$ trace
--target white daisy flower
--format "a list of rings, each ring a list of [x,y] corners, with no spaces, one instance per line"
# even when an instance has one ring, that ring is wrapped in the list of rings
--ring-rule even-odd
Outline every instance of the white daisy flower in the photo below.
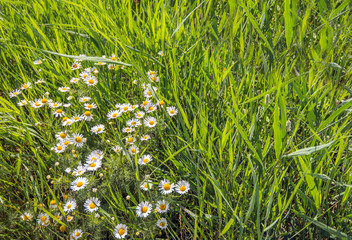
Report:
[[[55,117],[60,117],[65,116],[65,113],[62,109],[58,109],[54,111],[53,114]]]
[[[182,181],[184,180],[177,182],[176,186],[175,184],[175,189],[177,193],[182,194],[183,194],[187,193],[190,189],[190,184],[186,181]]]
[[[164,51],[159,51],[158,54],[159,55],[163,57],[164,56],[166,55],[162,52]]]
[[[157,106],[155,104],[151,103],[147,104],[145,107],[144,105],[144,110],[148,113],[154,112],[157,108]]]
[[[75,77],[73,77],[72,79],[71,77],[70,83],[78,83],[80,79]]]
[[[71,190],[73,191],[77,191],[82,189],[85,188],[88,183],[89,183],[87,178],[80,177],[78,178],[71,183]]]
[[[43,226],[47,226],[50,225],[50,220],[48,220],[44,222],[43,225]]]
[[[41,103],[50,105],[52,102],[53,101],[44,97],[41,99],[40,98]]]
[[[174,107],[167,107],[166,109],[168,113],[171,117],[174,116],[178,113],[178,110]]]
[[[54,151],[57,153],[61,153],[65,151],[66,146],[62,143],[58,143],[54,148]]]
[[[86,138],[83,138],[83,135],[81,134],[74,133],[72,136],[72,140],[71,140],[76,147],[81,147],[84,145],[82,144],[86,142]]]
[[[80,176],[84,174],[86,171],[87,170],[85,166],[82,166],[80,163],[75,170],[74,168],[72,175],[76,176]]]
[[[145,100],[144,100],[140,106],[144,108],[144,107],[150,103],[152,102],[148,99],[147,99]]]
[[[162,108],[166,105],[165,104],[164,100],[159,100],[157,104],[159,106]]]
[[[97,68],[92,68],[92,71],[94,74],[98,74],[99,72]]]
[[[142,125],[139,119],[131,119],[129,120],[128,120],[126,124],[131,127],[137,127]]]
[[[137,140],[131,135],[129,136],[126,138],[125,137],[126,143],[127,144],[132,144]]]
[[[87,85],[91,86],[95,86],[98,82],[99,81],[95,78],[97,77],[92,76],[90,77],[85,79],[84,81]]]
[[[168,225],[167,220],[164,218],[162,218],[158,220],[156,224],[159,228],[164,229],[166,229]]]
[[[46,225],[46,222],[50,220],[50,218],[48,214],[44,213],[40,213],[38,216],[37,220],[38,224],[42,225]]]
[[[157,74],[157,72],[155,71],[149,70],[147,73],[148,78],[149,77],[156,76]]]
[[[86,111],[86,113],[85,111],[81,117],[83,119],[86,121],[89,121],[93,119],[93,115],[90,111]]]
[[[99,160],[101,160],[104,156],[104,152],[98,149],[93,151],[92,151],[91,155],[92,154],[99,156]]]
[[[150,136],[148,135],[143,135],[140,140],[142,141],[146,141],[150,139]]]
[[[113,233],[116,238],[119,239],[124,239],[127,234],[127,226],[124,224],[118,224],[115,228]]]
[[[74,239],[78,239],[82,237],[83,233],[81,229],[76,229],[76,231],[75,229],[71,235]]]
[[[111,149],[115,152],[115,153],[120,154],[122,150],[122,147],[120,146],[116,146]]]
[[[132,83],[136,85],[137,85],[137,80],[133,80],[133,82]]]
[[[25,221],[30,221],[32,218],[32,214],[31,214],[27,212],[26,212],[21,215],[21,219]]]
[[[33,62],[34,65],[38,65],[43,63],[42,60],[39,59],[34,61]]]
[[[70,169],[69,167],[64,170],[64,171],[69,174],[71,173],[71,167]]]
[[[100,134],[104,132],[105,128],[105,126],[101,124],[99,125],[97,125],[91,128],[91,132],[96,134]]]
[[[110,64],[106,67],[108,67],[108,70],[114,70],[115,69],[115,65],[114,64]]]
[[[104,62],[98,62],[94,63],[94,65],[106,65],[106,63]]]
[[[76,70],[81,68],[81,63],[77,62],[74,62],[71,67],[71,70]]]
[[[70,222],[73,220],[73,216],[69,216],[71,215],[67,216],[67,221]]]
[[[12,98],[12,97],[16,97],[21,94],[21,91],[16,89],[14,90],[13,91],[9,93],[9,97]]]
[[[81,97],[79,101],[82,102],[87,102],[91,100],[91,98],[86,96],[82,97]]]
[[[133,145],[128,149],[128,150],[131,155],[134,155],[138,153],[139,152],[139,148],[137,146]]]
[[[122,131],[122,132],[126,133],[130,133],[136,130],[134,128],[126,127],[127,128],[123,128]]]
[[[65,132],[67,131],[64,131],[60,132],[56,134],[55,135],[56,140],[63,141],[67,140],[68,138],[69,140],[69,135]]]
[[[141,165],[145,165],[151,161],[153,160],[151,155],[144,155],[138,160],[138,164]]]
[[[132,109],[131,104],[127,103],[123,104],[120,108],[121,111],[123,112],[127,112],[131,110]]]
[[[153,92],[156,92],[157,90],[157,88],[156,87],[148,86],[143,92],[144,97],[149,98],[153,97]]]
[[[172,183],[170,183],[170,181],[166,179],[162,180],[159,184],[159,189],[161,192],[161,193],[165,195],[173,192],[174,190],[174,184]]]
[[[65,120],[62,124],[64,126],[68,126],[73,124],[75,122],[71,119],[69,118]]]
[[[160,80],[158,76],[153,76],[149,77],[150,80],[154,82],[159,82],[159,80]]]
[[[26,82],[28,83],[24,83],[21,87],[21,90],[25,90],[26,89],[31,88],[31,83],[30,82]]]
[[[57,89],[61,92],[67,92],[71,89],[69,87],[63,86],[65,87],[60,87]]]
[[[86,161],[88,163],[96,162],[102,159],[103,155],[99,155],[93,152],[87,156]]]
[[[146,217],[150,214],[152,209],[152,205],[148,202],[146,201],[142,201],[136,208],[136,212],[138,217]]]
[[[90,75],[90,70],[89,72],[85,71],[79,74],[82,80],[89,79],[91,74]]]
[[[78,122],[82,120],[84,118],[78,115],[76,115],[72,117],[73,122]]]
[[[117,59],[117,58],[114,53],[109,57],[109,58],[114,61],[118,60]]]
[[[34,83],[36,84],[40,84],[45,83],[45,81],[41,79],[39,79]]]
[[[148,180],[148,181],[141,184],[140,186],[141,190],[148,191],[150,189],[152,189],[153,185],[151,180]]]
[[[117,66],[121,69],[124,69],[126,67],[123,65],[119,65]]]
[[[63,210],[68,213],[72,211],[76,208],[77,205],[75,200],[69,200],[64,206]]]
[[[30,101],[30,103],[31,107],[35,108],[39,108],[45,105],[38,99],[34,99],[36,100],[34,102]]]
[[[139,106],[140,105],[132,105],[131,108],[133,110],[137,109]]]
[[[70,97],[67,97],[68,102],[69,101],[73,99],[73,96],[68,96]]]
[[[85,211],[88,212],[92,212],[97,211],[99,206],[100,206],[100,200],[98,198],[94,197],[87,199],[84,204]]]
[[[96,162],[87,163],[86,165],[87,171],[95,171],[102,166],[102,162],[100,161],[94,161]]]
[[[49,203],[50,207],[55,209],[56,207],[57,209],[57,204],[55,200],[53,198]]]
[[[48,104],[50,105],[49,106],[52,108],[57,108],[61,106],[62,104],[63,103],[55,102],[56,103],[52,102]]]
[[[156,205],[156,210],[160,213],[166,213],[169,209],[169,203],[167,201],[163,200],[159,201],[158,201]]]
[[[26,100],[22,100],[16,104],[19,106],[23,106],[28,105],[28,102]]]
[[[150,128],[155,127],[157,123],[156,119],[153,117],[147,117],[144,121],[144,125]]]
[[[135,117],[139,119],[144,117],[145,113],[146,112],[141,111],[137,111],[139,112],[135,113]]]
[[[84,105],[85,109],[87,109],[88,110],[97,108],[97,105],[94,103],[89,103],[91,104],[87,103],[85,104]]]
[[[107,115],[107,117],[110,121],[110,119],[115,119],[120,116],[121,116],[122,112],[118,110],[114,110],[110,111]]]

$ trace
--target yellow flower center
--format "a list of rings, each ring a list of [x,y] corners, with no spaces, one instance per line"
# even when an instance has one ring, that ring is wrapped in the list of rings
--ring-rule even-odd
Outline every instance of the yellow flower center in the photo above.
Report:
[[[67,205],[67,209],[70,209],[72,207],[69,203],[69,205]]]
[[[146,206],[142,207],[142,211],[141,209],[142,213],[146,213],[148,211],[148,207],[147,208]]]
[[[83,114],[88,117],[91,116],[91,112],[89,111],[87,111]]]
[[[146,157],[143,161],[143,163],[148,163],[149,161],[148,157],[147,159]]]
[[[55,112],[57,113],[61,113],[64,112],[60,109],[59,109]]]
[[[91,162],[90,167],[95,167],[96,165],[96,163],[92,163]]]
[[[121,230],[120,228],[118,232],[121,236],[122,235],[126,232],[125,231],[122,227]]]
[[[64,117],[62,120],[62,122],[65,122],[68,118],[69,117]]]
[[[92,161],[90,162],[95,161],[98,159],[94,157],[90,160]]]
[[[160,207],[161,210],[165,210],[166,209],[166,205],[165,204],[161,204]]]
[[[46,216],[43,216],[39,219],[43,222],[46,220]]]
[[[148,188],[148,184],[146,184],[145,183],[144,188]]]
[[[137,117],[141,117],[141,114],[137,114]]]
[[[131,125],[134,126],[138,123],[135,122],[131,122]]]
[[[88,101],[88,100],[89,99],[85,98],[81,101],[85,102]]]
[[[82,139],[81,137],[75,137],[75,141],[79,143],[83,140]]]
[[[23,218],[25,219],[23,220],[29,220],[29,216],[27,215],[26,214]]]
[[[143,106],[147,105],[149,102],[145,101],[143,102]]]
[[[54,107],[58,106],[58,104],[54,103],[53,105]]]
[[[62,88],[62,90],[66,91],[68,89],[66,88]]]
[[[77,116],[73,118],[75,119],[73,120],[79,120],[79,117]]]
[[[149,90],[147,93],[149,96],[152,95],[152,94]]]
[[[166,185],[165,183],[163,187],[164,189],[165,190],[170,190],[171,187],[170,184],[166,183]]]
[[[69,221],[73,218],[70,216],[68,216],[67,219]]]
[[[68,145],[71,143],[68,141],[67,141],[63,144]]]
[[[83,182],[79,182],[75,185],[78,187],[82,187],[83,186]]]
[[[93,105],[90,104],[86,107],[90,108],[93,108]]]
[[[156,81],[156,77],[154,77],[150,78],[154,81]]]
[[[160,100],[159,103],[160,105],[164,105],[166,103],[162,100]]]
[[[24,87],[22,88],[27,88],[29,86],[26,84],[22,86]]]
[[[132,106],[132,109],[134,109],[138,106]]]
[[[64,133],[60,133],[60,137],[62,138],[66,138],[66,134]]]
[[[47,103],[48,101],[48,100],[44,98],[40,101],[43,103]]]
[[[103,130],[99,127],[98,130],[99,131]]]
[[[66,195],[64,195],[64,199],[67,199],[69,197]]]
[[[150,126],[151,125],[154,125],[154,121],[149,121]]]
[[[75,234],[77,237],[81,235],[81,234],[82,233],[78,232]]]
[[[40,64],[43,62],[40,60],[38,60],[37,63]]]
[[[151,105],[148,109],[150,111],[152,111],[154,109]]]
[[[176,112],[173,110],[171,110],[170,113],[173,114]]]
[[[78,171],[79,176],[82,172],[83,171]]]
[[[126,132],[130,132],[132,130],[128,128],[127,130],[126,128]]]
[[[128,110],[128,109],[127,105],[126,107],[123,108],[125,112],[126,111]]]
[[[35,106],[40,106],[41,105],[38,101],[37,103],[36,101]]]
[[[154,75],[155,73],[155,71],[151,71],[150,74],[150,75]]]
[[[96,208],[96,205],[93,203],[92,203],[88,206],[92,209]]]
[[[57,215],[56,218],[59,219],[60,219],[60,215]]]
[[[66,231],[66,227],[63,225],[61,226],[60,227],[60,231],[62,232]]]
[[[93,81],[95,80],[92,79],[88,80],[89,85],[90,84],[93,84],[95,82]]]
[[[161,227],[165,227],[165,223],[163,222],[161,222],[160,225]]]
[[[185,186],[181,186],[180,188],[180,192],[181,190],[182,192],[186,190],[186,187]]]
[[[58,150],[62,150],[62,146],[58,146],[57,149]]]
[[[88,77],[88,76],[89,75],[85,74],[81,77],[85,78]]]
[[[112,114],[112,118],[113,116],[114,118],[118,116],[117,115],[119,114],[116,113]]]
[[[132,149],[131,151],[132,153],[136,153],[136,149]]]
[[[131,143],[133,142],[133,138],[128,138],[128,142]]]
[[[43,204],[40,204],[37,206],[42,207],[43,207]]]
[[[116,57],[112,57],[111,60],[115,60],[114,61],[118,59]]]
[[[144,135],[143,139],[147,139],[149,137],[145,136]]]

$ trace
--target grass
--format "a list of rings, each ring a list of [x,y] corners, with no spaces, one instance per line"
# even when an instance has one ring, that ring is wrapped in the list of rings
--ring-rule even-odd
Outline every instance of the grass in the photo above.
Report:
[[[26,81],[33,82],[41,78],[48,83],[38,90],[30,90],[26,96],[29,100],[49,92],[52,99],[62,99],[62,95],[52,90],[65,85],[69,86],[69,81],[73,74],[70,68],[74,56],[82,54],[95,58],[115,53],[127,66],[121,71],[103,73],[103,79],[94,91],[90,91],[99,107],[98,118],[102,118],[118,102],[140,100],[141,93],[132,83],[132,79],[147,80],[146,72],[151,69],[159,72],[158,94],[167,104],[176,106],[180,113],[173,119],[166,118],[150,145],[156,158],[153,167],[143,170],[130,158],[115,159],[111,154],[107,154],[106,170],[102,170],[105,177],[89,187],[98,187],[105,204],[100,214],[104,219],[87,218],[87,221],[76,221],[73,229],[81,227],[87,234],[86,239],[112,239],[112,231],[116,224],[110,216],[129,226],[129,239],[305,239],[352,239],[350,134],[351,136],[351,74],[352,52],[351,44],[352,28],[351,3],[347,1],[212,1],[137,1],[67,1],[39,0],[17,1],[1,0],[0,9],[0,90],[0,140],[0,181],[0,236],[4,239],[67,239],[68,234],[58,231],[58,222],[45,229],[19,220],[21,213],[29,210],[36,214],[40,212],[39,203],[48,204],[51,198],[62,202],[62,195],[68,193],[67,183],[58,181],[62,171],[53,165],[59,158],[50,149],[54,142],[53,133],[61,129],[49,110],[39,114],[31,108],[19,108],[15,99],[7,95]],[[158,231],[149,223],[136,218],[134,208],[143,199],[156,197],[140,192],[138,185],[145,173],[159,178],[167,178],[174,182],[184,179],[191,183],[191,192],[185,197],[173,199],[172,212],[167,215],[169,226],[166,231]],[[39,68],[31,63],[38,58],[46,58],[45,63]],[[94,138],[99,148],[108,149],[107,143]],[[90,131],[86,125],[82,124],[72,130]],[[72,156],[60,161],[64,164],[73,164]],[[116,143],[122,135],[118,132],[113,133]],[[166,54],[163,58],[156,54],[161,50]],[[55,181],[46,180],[46,175],[51,175]],[[35,122],[44,122],[42,127],[35,126]],[[119,130],[123,123],[115,123]]]

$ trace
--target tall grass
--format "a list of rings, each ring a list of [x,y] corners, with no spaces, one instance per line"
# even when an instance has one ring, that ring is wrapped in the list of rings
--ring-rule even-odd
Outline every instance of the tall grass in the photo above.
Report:
[[[52,174],[55,160],[49,146],[53,141],[51,126],[35,127],[34,122],[45,122],[50,114],[36,115],[31,108],[27,111],[17,107],[16,102],[8,97],[8,93],[25,82],[43,78],[48,82],[41,92],[32,92],[33,97],[69,84],[71,56],[82,54],[98,57],[116,52],[121,61],[132,65],[100,85],[101,93],[95,96],[104,112],[115,103],[133,97],[136,93],[129,91],[133,78],[146,78],[145,74],[150,68],[161,73],[160,90],[167,103],[174,104],[180,110],[176,120],[169,123],[160,137],[152,146],[159,154],[157,174],[175,179],[180,176],[191,182],[191,194],[176,207],[167,234],[149,236],[144,229],[132,229],[130,239],[168,238],[173,239],[303,239],[352,239],[351,176],[350,136],[351,132],[351,56],[352,18],[350,1],[199,1],[96,1],[92,0],[72,1],[35,0],[21,1],[1,0],[0,9],[0,84],[1,94],[0,105],[1,173],[0,236],[4,239],[28,239],[34,237],[48,239],[65,239],[60,233],[50,232],[43,235],[34,227],[20,221],[19,215],[26,207],[38,211],[37,204],[62,193],[59,186],[51,185],[46,176]],[[135,218],[128,209],[132,206],[125,198],[126,193],[137,198],[139,192],[123,182],[138,180],[138,171],[113,181],[106,189],[105,196],[116,216],[131,220]],[[104,228],[110,227],[107,221],[89,223],[89,227],[101,233],[96,239],[108,238]],[[40,71],[31,63],[37,58],[45,58],[46,62]],[[156,57],[159,50],[165,52],[165,57]],[[144,232],[137,236],[136,231]]]

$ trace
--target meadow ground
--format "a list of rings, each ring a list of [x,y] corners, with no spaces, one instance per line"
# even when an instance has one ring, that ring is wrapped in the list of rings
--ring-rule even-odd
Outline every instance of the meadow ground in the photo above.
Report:
[[[352,239],[351,162],[352,53],[351,49],[352,29],[351,2],[318,0],[307,1],[287,0],[283,1],[145,0],[124,1],[74,0],[0,0],[0,239],[290,239]]]

